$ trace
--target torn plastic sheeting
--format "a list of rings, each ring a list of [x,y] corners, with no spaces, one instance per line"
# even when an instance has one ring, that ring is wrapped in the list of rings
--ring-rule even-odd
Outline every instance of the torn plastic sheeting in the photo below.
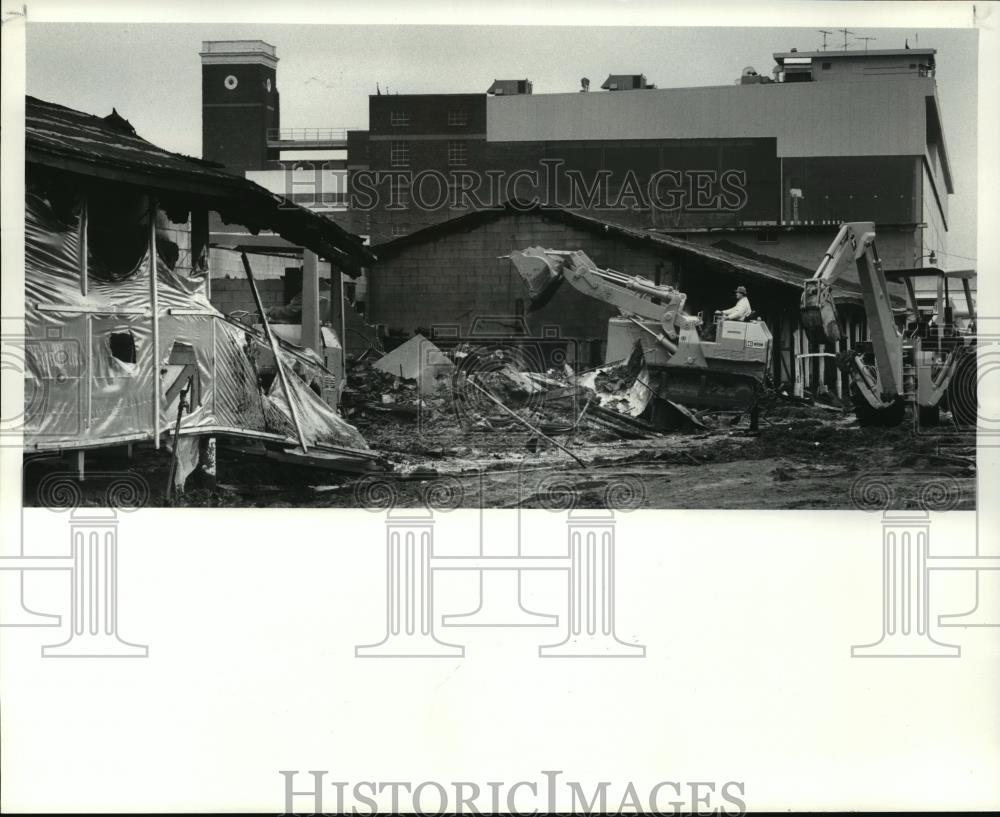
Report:
[[[26,195],[25,262],[25,445],[68,449],[112,439],[140,439],[153,437],[154,367],[161,366],[160,430],[173,429],[176,416],[180,377],[197,376],[190,413],[183,415],[181,429],[188,433],[200,427],[264,432],[288,411],[262,393],[251,357],[253,339],[245,331],[228,323],[206,298],[204,277],[199,271],[188,277],[182,246],[170,265],[157,257],[159,360],[153,358],[147,250],[126,278],[114,280],[112,276],[89,276],[86,296],[81,291],[79,263],[82,198],[63,187],[55,191],[62,203],[74,196],[57,214],[53,204],[35,187]],[[365,441],[292,374],[300,417],[304,417],[316,440],[367,451]],[[196,355],[196,370],[168,363],[176,341],[192,346]],[[194,310],[201,314],[168,314],[169,309]],[[290,442],[298,441],[294,429],[284,431]],[[187,227],[162,221],[176,231]],[[90,252],[91,262],[98,267],[101,261]],[[129,352],[116,354],[116,346]]]
[[[356,428],[341,418],[299,379],[296,375],[289,373],[286,379],[292,399],[295,405],[295,413],[307,444],[322,444],[367,452],[371,450]],[[280,377],[276,377],[266,397],[272,408],[278,409],[285,420],[281,433],[288,433],[289,427],[294,431],[294,424],[282,386]]]

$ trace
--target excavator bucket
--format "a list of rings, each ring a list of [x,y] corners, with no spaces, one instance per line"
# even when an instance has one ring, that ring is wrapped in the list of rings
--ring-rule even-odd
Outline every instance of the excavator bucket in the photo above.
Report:
[[[522,251],[512,251],[508,256],[528,288],[530,298],[529,311],[538,310],[547,304],[564,281],[561,270],[557,269],[558,262],[553,261],[541,248],[532,247]]]
[[[824,281],[811,279],[804,282],[804,289],[800,305],[800,320],[808,338],[816,344],[834,344],[842,338],[835,302],[832,293],[832,287]]]

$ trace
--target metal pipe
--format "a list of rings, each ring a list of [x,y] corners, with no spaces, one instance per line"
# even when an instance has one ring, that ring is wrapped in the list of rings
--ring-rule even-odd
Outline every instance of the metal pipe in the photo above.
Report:
[[[665,335],[654,332],[633,316],[625,316],[634,324],[639,328],[652,336],[658,344],[665,348],[671,355],[677,352],[678,347],[666,338]]]
[[[469,383],[510,416],[546,441],[563,451],[579,463],[581,467],[586,468],[586,464],[570,450],[536,428],[523,418],[503,403],[487,390],[478,385],[474,380],[468,377],[467,382]]]
[[[303,452],[308,452],[308,448],[303,431],[301,427],[291,393],[277,341],[270,328],[246,252],[241,252],[242,261],[256,306],[260,315],[264,332],[271,348],[282,389],[289,407],[289,411],[298,436]]]
[[[150,194],[149,199],[149,240],[148,253],[149,259],[150,295],[152,330],[153,383],[154,392],[153,397],[153,408],[154,450],[160,450],[160,432],[161,370],[159,344],[159,317],[157,271],[156,236],[156,198]]]

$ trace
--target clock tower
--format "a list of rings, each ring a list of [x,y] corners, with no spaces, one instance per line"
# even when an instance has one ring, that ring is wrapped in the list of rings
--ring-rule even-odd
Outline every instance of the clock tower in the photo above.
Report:
[[[278,60],[275,47],[261,40],[203,41],[200,54],[202,66],[202,158],[220,163],[233,172],[242,175],[246,171],[268,168],[267,136],[269,130],[279,128],[279,98],[276,83],[276,68]]]

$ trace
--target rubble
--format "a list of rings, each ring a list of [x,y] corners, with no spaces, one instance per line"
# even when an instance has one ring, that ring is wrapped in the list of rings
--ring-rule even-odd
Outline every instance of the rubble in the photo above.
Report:
[[[420,393],[425,394],[432,393],[440,380],[449,376],[454,368],[454,364],[438,347],[418,333],[374,363],[372,368],[404,380],[413,380],[417,382]]]

